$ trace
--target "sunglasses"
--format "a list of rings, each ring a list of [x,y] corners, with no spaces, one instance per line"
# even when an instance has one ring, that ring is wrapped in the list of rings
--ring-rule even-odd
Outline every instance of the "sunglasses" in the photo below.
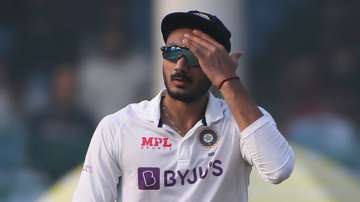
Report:
[[[198,61],[196,57],[188,48],[182,47],[176,45],[172,45],[170,46],[163,46],[159,49],[161,49],[163,58],[172,62],[176,62],[182,57],[184,57],[186,61],[187,64],[192,67],[199,67],[199,65]]]

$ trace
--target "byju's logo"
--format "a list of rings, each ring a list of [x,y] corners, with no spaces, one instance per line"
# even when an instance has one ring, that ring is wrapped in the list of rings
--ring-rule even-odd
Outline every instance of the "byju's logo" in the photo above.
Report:
[[[179,185],[184,186],[194,184],[199,181],[204,180],[210,177],[218,177],[222,175],[224,171],[223,172],[222,162],[219,160],[209,161],[207,165],[200,165],[195,167],[191,169],[181,170],[162,170],[161,174],[163,182],[162,183],[162,188],[172,187]],[[138,186],[140,190],[160,190],[160,168],[156,167],[139,167],[138,170]]]
[[[138,185],[140,190],[156,190],[160,189],[160,168],[152,167],[142,167],[138,168]]]

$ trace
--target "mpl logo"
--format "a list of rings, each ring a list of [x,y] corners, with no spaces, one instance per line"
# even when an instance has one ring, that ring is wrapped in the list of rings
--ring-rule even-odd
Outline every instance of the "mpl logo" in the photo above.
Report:
[[[154,167],[142,167],[138,168],[138,186],[140,190],[156,190],[160,189],[160,168]]]
[[[157,149],[162,149],[160,148],[167,149],[171,149],[172,145],[170,142],[168,137],[142,137],[141,142],[141,149],[150,149],[148,148]]]

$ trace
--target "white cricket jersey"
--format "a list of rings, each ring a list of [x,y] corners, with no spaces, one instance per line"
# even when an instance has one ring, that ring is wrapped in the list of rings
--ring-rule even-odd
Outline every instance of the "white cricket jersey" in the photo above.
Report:
[[[279,131],[271,115],[261,108],[263,116],[241,131],[224,100],[216,98],[210,94],[204,118],[194,125],[183,138],[176,131],[161,123],[160,100],[164,91],[151,100],[129,105],[118,112],[105,117],[99,124],[92,138],[86,157],[78,186],[73,197],[73,202],[112,202],[116,201],[133,202],[143,201],[148,202],[211,202],[248,202],[248,194],[249,176],[253,165],[265,180],[274,183],[279,183],[291,174],[294,164],[294,155],[293,151]]]

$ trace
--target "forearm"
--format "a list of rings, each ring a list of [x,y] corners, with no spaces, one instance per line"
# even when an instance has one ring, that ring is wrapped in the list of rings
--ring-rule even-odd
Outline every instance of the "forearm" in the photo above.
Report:
[[[198,59],[202,70],[213,84],[219,88],[232,113],[234,120],[232,124],[236,132],[240,133],[241,145],[240,149],[244,159],[257,168],[264,178],[274,183],[278,183],[289,176],[293,167],[293,153],[290,147],[284,138],[278,130],[275,123],[270,116],[265,112],[260,111],[258,107],[251,99],[240,80],[236,79],[229,80],[224,83],[224,79],[232,78],[235,74],[235,70],[238,65],[238,60],[242,54],[238,52],[230,54],[225,50],[223,46],[204,33],[195,30],[192,34],[188,34],[184,35],[183,44],[191,50]]]
[[[257,105],[256,106],[239,80],[231,80],[222,86],[221,91],[231,111],[239,129],[240,129],[242,154],[244,159],[256,167],[263,179],[272,183],[279,183],[285,179],[288,178],[292,171],[294,164],[294,154],[291,148],[285,139],[279,131],[272,117],[266,111],[262,112]]]
[[[232,80],[225,82],[222,86],[220,90],[232,113],[240,129],[242,130],[258,119],[262,116],[261,112],[251,99],[246,90],[242,84],[240,80]]]

